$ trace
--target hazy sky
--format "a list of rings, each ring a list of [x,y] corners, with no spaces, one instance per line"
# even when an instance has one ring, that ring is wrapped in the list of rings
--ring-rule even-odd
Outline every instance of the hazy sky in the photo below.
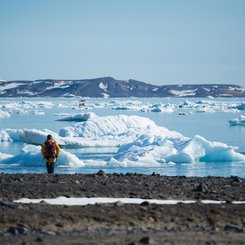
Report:
[[[104,76],[111,76],[117,79],[134,79],[155,84],[192,83],[226,83],[245,84],[245,0],[125,0],[0,0],[0,79],[10,80],[21,79],[31,80],[48,78],[65,79],[71,79],[92,78]]]

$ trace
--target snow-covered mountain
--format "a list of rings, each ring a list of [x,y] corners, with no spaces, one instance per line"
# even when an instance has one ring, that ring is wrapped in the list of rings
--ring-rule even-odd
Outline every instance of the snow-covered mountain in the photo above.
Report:
[[[9,81],[0,80],[0,97],[60,97],[58,96],[67,97],[77,96],[88,97],[205,97],[209,96],[216,97],[245,97],[245,87],[243,86],[228,84],[199,84],[167,85],[159,86],[134,80],[117,80],[111,77],[102,77],[102,78],[74,80],[51,79],[28,81],[25,80]]]

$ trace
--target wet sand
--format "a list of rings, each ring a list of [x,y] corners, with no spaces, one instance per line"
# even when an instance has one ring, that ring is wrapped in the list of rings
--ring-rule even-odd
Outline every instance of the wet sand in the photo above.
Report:
[[[118,244],[245,244],[245,204],[232,204],[231,201],[245,201],[245,179],[234,176],[229,178],[215,177],[171,177],[154,174],[150,175],[136,174],[107,174],[101,171],[96,174],[51,175],[43,174],[0,174],[0,244]],[[58,196],[75,197],[132,197],[150,199],[207,200],[215,200],[226,201],[226,204],[203,204],[199,202],[192,204],[162,205],[150,204],[146,202],[139,205],[133,204],[123,204],[119,202],[114,204],[101,204],[82,206],[68,206],[64,205],[54,206],[45,203],[37,204],[17,204],[12,201],[21,198],[53,198]]]

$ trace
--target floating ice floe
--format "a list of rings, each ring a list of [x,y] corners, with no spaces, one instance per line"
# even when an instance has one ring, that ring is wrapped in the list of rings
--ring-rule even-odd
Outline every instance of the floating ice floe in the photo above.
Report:
[[[46,114],[42,111],[40,111],[34,110],[33,114],[39,116],[45,115]]]
[[[239,102],[235,102],[219,101],[211,101],[201,100],[193,102],[191,101],[185,100],[184,102],[179,104],[177,107],[179,109],[186,109],[190,110],[191,109],[199,113],[210,112],[236,112],[240,111],[236,108],[241,104]]]
[[[130,104],[129,102],[124,105],[125,104],[120,104],[117,106],[112,107],[112,109],[117,110],[131,110],[143,112],[158,112],[171,113],[175,110],[173,110],[174,105],[165,104],[159,103],[153,103],[155,104],[147,103],[143,104],[138,102],[136,103],[134,103]]]
[[[226,146],[228,145],[218,142],[211,142],[198,135],[190,139],[186,139],[175,137],[171,137],[148,135],[142,135],[133,142],[127,144],[120,147],[117,154],[114,155],[110,162],[111,165],[127,166],[128,167],[135,163],[135,162],[139,162],[141,165],[158,166],[164,163],[172,162],[177,163],[211,162],[220,162],[245,161],[245,155],[236,152],[237,147]]]
[[[229,124],[232,126],[245,126],[245,116],[241,115],[239,117],[231,120],[229,120]]]
[[[111,101],[110,104],[112,105],[112,109],[115,110],[125,110],[140,111],[140,110],[142,107],[143,106],[141,101],[127,101],[121,100],[123,101]]]
[[[1,108],[11,113],[12,114],[17,114],[26,115],[30,113],[34,113],[36,115],[40,115],[44,108],[45,109],[51,109],[55,107],[68,108],[76,104],[78,109],[78,104],[77,102],[63,103],[56,102],[42,101],[27,101],[23,100],[18,102],[2,101],[0,103],[0,108]]]
[[[125,142],[123,143],[129,142],[133,139],[135,139],[140,135],[146,132],[156,135],[160,134],[165,135],[173,135],[178,136],[182,135],[174,131],[170,131],[166,128],[157,126],[153,121],[148,118],[136,116],[117,115],[115,116],[95,117],[85,122],[76,124],[60,129],[59,135],[63,137],[71,136],[74,137],[81,137],[85,139],[92,138],[98,140],[102,139],[114,142],[118,139],[118,142]]]
[[[242,103],[236,107],[238,108],[236,109],[241,110],[245,110],[245,103]]]
[[[0,152],[0,162],[4,162],[3,161],[12,157],[14,156],[10,154],[7,154]]]
[[[96,116],[96,114],[92,112],[88,112],[88,113],[70,114],[71,115],[63,118],[57,119],[57,121],[68,121],[83,122],[89,120],[91,118]]]
[[[91,98],[86,100],[86,105],[80,102],[81,98],[77,97],[77,98],[72,99],[68,102],[64,100],[58,101],[35,101],[25,100],[17,102],[12,102],[7,100],[0,102],[0,108],[5,110],[12,114],[19,114],[23,115],[28,114],[34,110],[42,111],[44,109],[46,110],[56,108],[66,108],[78,110],[91,109],[107,108],[111,108],[114,110],[127,110],[145,112],[173,112],[174,110],[185,109],[201,112],[214,112],[218,111],[227,112],[236,112],[245,108],[245,103],[237,101],[219,101],[201,100],[195,101],[185,100],[181,103],[174,102],[166,104],[162,103],[148,102],[150,101],[144,102],[145,101],[115,99],[111,101],[107,99],[103,101],[91,99]]]
[[[0,154],[0,158],[1,164],[6,164],[10,165],[12,164],[26,166],[30,166],[37,167],[41,166],[45,164],[45,162],[41,154],[41,146],[27,145],[22,150],[22,152],[15,156],[7,154],[1,153]],[[57,160],[57,164],[62,166],[71,167],[83,167],[84,165],[83,161],[76,157],[75,155],[68,152],[62,149],[61,148],[60,153],[60,154]]]
[[[198,113],[211,112],[215,112],[215,110],[211,108],[199,108],[201,109],[197,109],[196,112]]]
[[[29,114],[30,111],[26,109],[16,108],[13,112],[13,113],[22,115],[26,115]]]
[[[12,140],[9,135],[5,130],[0,130],[0,142],[5,142],[12,141]]]
[[[159,112],[172,113],[174,111],[171,107],[161,104],[153,104],[151,107],[151,112]]]
[[[58,144],[62,146],[76,147],[93,146],[95,145],[95,142],[91,142],[90,140],[84,140],[79,138],[69,137],[62,137],[58,135],[58,134],[47,129],[42,130],[32,129],[5,129],[7,130],[2,130],[2,132],[0,132],[0,136],[2,141],[9,141],[20,142],[37,145],[41,145],[47,138],[47,134],[51,134]]]
[[[47,139],[47,135],[50,134],[51,134],[55,137],[53,138],[59,138],[59,136],[55,133],[51,131],[46,129],[42,130],[32,129],[7,129],[4,131],[12,141],[17,142],[21,142],[31,144],[35,144],[41,145]]]
[[[53,102],[43,101],[39,102],[38,103],[38,107],[41,108],[53,108],[55,106]]]
[[[10,113],[6,111],[0,110],[0,119],[3,118],[7,118],[11,116],[11,114]]]

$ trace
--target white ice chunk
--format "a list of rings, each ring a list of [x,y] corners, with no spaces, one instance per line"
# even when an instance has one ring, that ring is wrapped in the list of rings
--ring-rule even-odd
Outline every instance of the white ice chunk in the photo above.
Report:
[[[41,147],[39,146],[28,145],[23,148],[21,153],[15,156],[5,154],[1,153],[0,155],[0,159],[2,164],[16,164],[26,166],[30,166],[39,167],[40,165],[44,165],[45,161],[44,162],[43,157],[41,154]],[[60,165],[68,167],[83,167],[84,163],[74,155],[62,149],[61,148],[60,154],[57,160],[57,164]]]
[[[9,135],[5,130],[0,130],[0,142],[3,142],[12,141],[12,140]]]
[[[155,165],[153,161],[160,163],[168,162],[183,163],[206,162],[214,162],[237,161],[245,161],[245,155],[235,152],[235,148],[219,142],[211,142],[198,135],[193,137],[192,139],[184,140],[180,138],[174,137],[171,138],[169,137],[146,135],[142,135],[137,139],[133,142],[126,145],[121,146],[117,154],[113,156],[113,163],[115,160],[122,163],[122,164],[127,166],[132,161],[151,165]]]
[[[241,115],[239,117],[231,120],[229,122],[231,126],[245,126],[245,116]]]
[[[0,151],[0,162],[2,162],[2,161],[13,157],[13,155],[9,154],[1,153]]]
[[[80,137],[95,137],[97,138],[105,136],[120,137],[126,136],[139,135],[145,132],[150,132],[154,134],[165,134],[174,136],[175,135],[181,135],[176,132],[170,131],[166,128],[157,126],[153,121],[147,118],[136,116],[117,115],[119,116],[109,116],[92,118],[88,121],[70,126],[61,129],[59,135],[63,137],[67,136]]]
[[[36,110],[33,112],[34,115],[41,116],[46,114],[42,111],[38,111]]]
[[[5,111],[4,111],[0,109],[0,119],[3,118],[7,118],[11,116],[11,114],[9,112]]]
[[[238,108],[236,109],[241,110],[245,110],[245,103],[242,103],[236,107]]]
[[[159,112],[172,113],[174,111],[171,107],[161,104],[153,104],[151,107],[151,112]]]
[[[84,113],[74,114],[70,114],[70,116],[58,119],[56,120],[59,121],[68,121],[83,122],[88,120],[93,117],[96,117],[96,114],[92,112],[88,112],[90,113]]]

